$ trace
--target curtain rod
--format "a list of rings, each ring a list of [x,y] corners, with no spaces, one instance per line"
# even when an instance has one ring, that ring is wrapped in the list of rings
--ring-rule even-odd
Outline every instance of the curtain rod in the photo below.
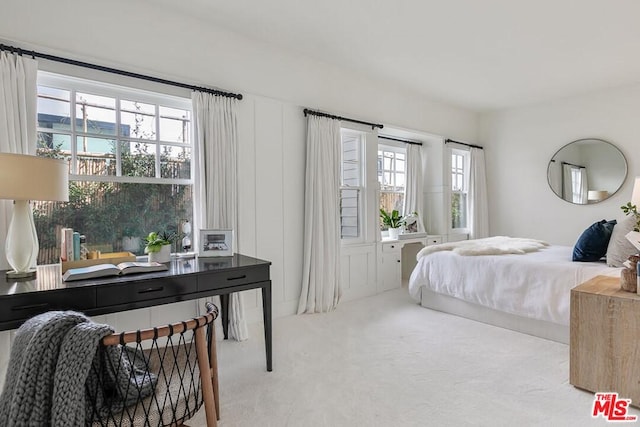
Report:
[[[446,138],[445,143],[454,143],[466,146],[473,148],[483,149],[483,147],[481,146],[466,143],[453,140],[449,139],[447,139]]]
[[[381,135],[377,135],[379,139],[383,139],[395,141],[404,143],[409,144],[422,146],[424,144],[421,142],[417,142],[403,139],[395,138]]]
[[[378,128],[382,129],[384,127],[382,124],[378,124],[357,120],[343,117],[317,111],[311,110],[304,108],[303,112],[306,118],[307,115],[312,115],[345,121],[371,126],[373,128]]]
[[[0,44],[0,51],[8,51],[14,54],[31,56],[33,58],[39,57],[48,60],[96,70],[110,73],[149,81],[162,84],[184,88],[196,91],[209,93],[215,95],[233,98],[240,100],[243,98],[242,94],[237,94],[220,90],[212,89],[188,84],[164,79],[126,71],[109,67],[102,66],[85,62],[43,53]]]
[[[586,168],[585,166],[574,164],[562,161],[561,164],[563,165],[567,165],[579,168]]]

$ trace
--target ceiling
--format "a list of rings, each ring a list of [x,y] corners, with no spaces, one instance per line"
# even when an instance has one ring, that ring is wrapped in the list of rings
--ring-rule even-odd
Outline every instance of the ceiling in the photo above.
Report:
[[[197,18],[247,37],[278,46],[300,55],[304,55],[407,88],[435,100],[478,111],[506,108],[580,94],[600,89],[634,84],[640,80],[640,0],[318,0],[314,1],[296,0],[192,0],[178,3],[173,0],[154,0]]]

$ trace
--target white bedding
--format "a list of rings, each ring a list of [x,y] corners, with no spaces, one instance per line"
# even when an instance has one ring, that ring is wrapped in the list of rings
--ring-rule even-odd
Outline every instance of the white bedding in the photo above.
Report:
[[[605,263],[584,263],[571,261],[572,247],[550,246],[535,252],[517,255],[463,256],[447,251],[433,253],[420,258],[410,278],[409,291],[414,299],[421,301],[421,287],[427,287],[435,292],[447,295],[497,310],[532,319],[543,320],[562,325],[569,325],[570,289],[597,275],[610,275],[619,277],[620,269],[607,267]]]

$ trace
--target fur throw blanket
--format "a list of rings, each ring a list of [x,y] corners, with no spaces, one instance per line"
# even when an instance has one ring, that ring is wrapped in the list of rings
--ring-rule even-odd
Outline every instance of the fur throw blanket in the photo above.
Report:
[[[122,352],[115,348],[99,358],[98,345],[101,338],[112,333],[113,329],[107,325],[95,323],[83,314],[71,311],[52,311],[31,318],[18,329],[12,346],[5,384],[0,399],[0,418],[3,426],[79,426],[90,420],[92,415],[89,404],[85,397],[85,384],[96,384],[98,375],[104,375],[106,368],[104,359],[110,359],[109,366],[122,366]],[[128,365],[118,376],[109,371],[107,376],[115,377],[113,383],[131,382],[136,384],[143,382],[144,386],[139,389],[137,397],[152,394],[155,380],[148,372],[142,376]],[[100,405],[107,403],[105,397],[115,395],[111,390],[100,390],[97,410],[101,409]]]
[[[419,251],[417,255],[417,259],[432,253],[443,251],[452,251],[457,254],[470,256],[485,255],[522,254],[539,250],[549,245],[548,243],[540,240],[521,238],[515,238],[503,236],[497,236],[488,238],[446,243],[426,247]]]

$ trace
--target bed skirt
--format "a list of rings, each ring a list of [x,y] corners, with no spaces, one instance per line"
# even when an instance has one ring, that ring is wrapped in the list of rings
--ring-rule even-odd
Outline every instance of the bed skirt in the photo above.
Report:
[[[499,311],[443,294],[436,293],[422,286],[421,291],[421,305],[427,308],[464,317],[473,320],[508,329],[565,344],[569,344],[569,326],[558,324],[543,320],[537,320]]]

